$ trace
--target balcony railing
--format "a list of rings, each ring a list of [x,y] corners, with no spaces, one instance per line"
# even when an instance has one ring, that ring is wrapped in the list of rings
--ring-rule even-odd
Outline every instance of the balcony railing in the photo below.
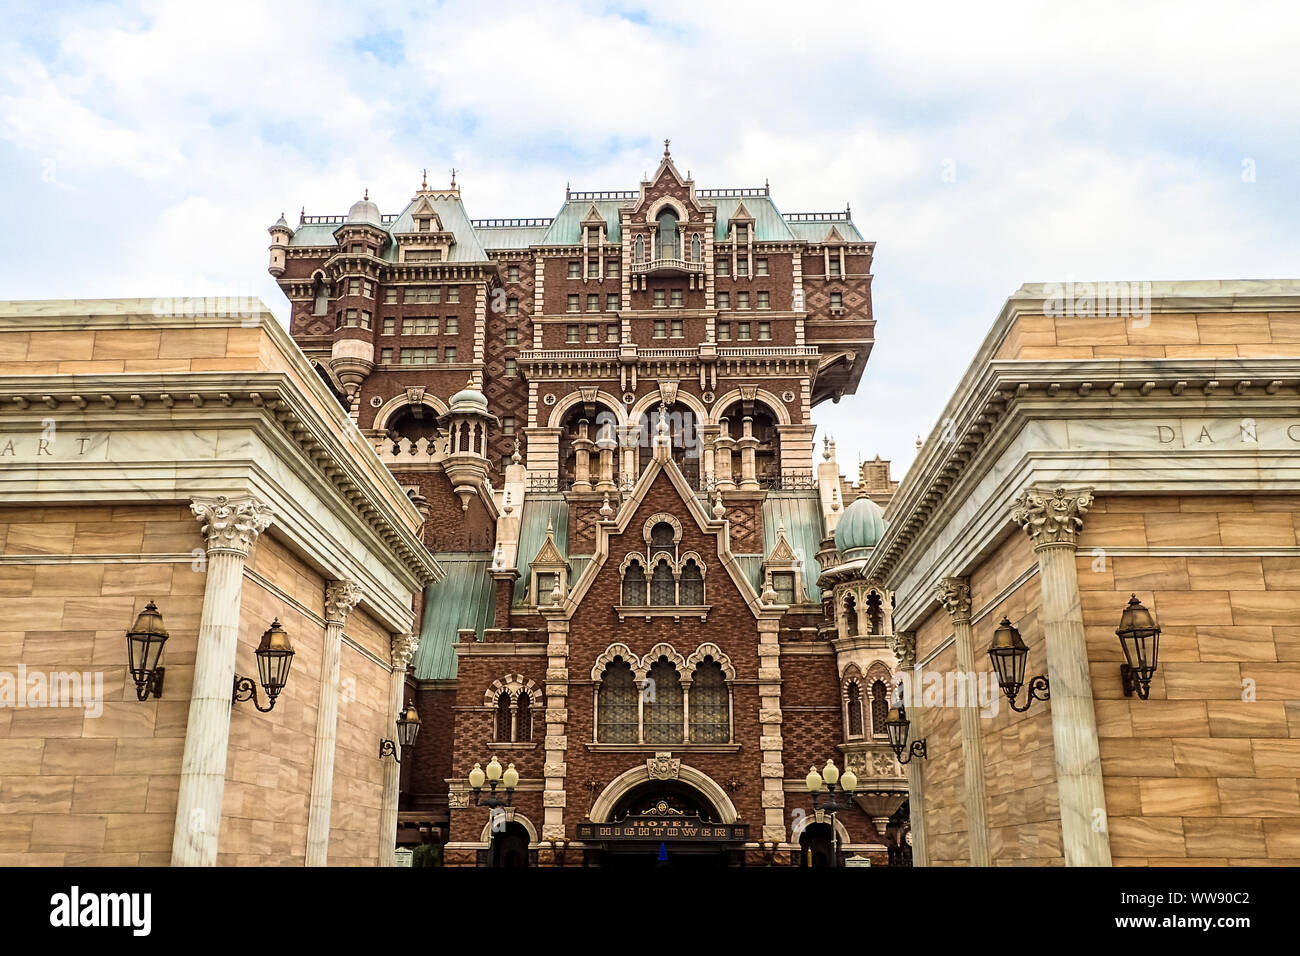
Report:
[[[657,258],[648,260],[633,261],[631,265],[631,273],[636,274],[670,273],[703,274],[705,270],[704,262],[678,258]]]

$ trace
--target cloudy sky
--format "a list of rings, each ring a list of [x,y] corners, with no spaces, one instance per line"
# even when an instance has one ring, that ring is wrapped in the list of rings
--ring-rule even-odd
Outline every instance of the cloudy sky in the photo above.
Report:
[[[1297,275],[1296,197],[1300,192],[1299,6],[1242,3],[845,4],[660,0],[655,3],[310,3],[225,0],[221,4],[9,2],[0,50],[0,169],[9,224],[0,235],[0,299],[254,293],[284,319],[287,304],[266,272],[267,227],[281,212],[340,213],[367,187],[385,213],[401,209],[426,166],[435,185],[455,166],[468,210],[475,218],[553,215],[568,181],[577,189],[634,188],[672,137],[674,158],[705,188],[770,184],[785,212],[844,208],[877,247],[874,288],[878,340],[858,395],[815,410],[817,423],[836,437],[846,471],[859,456],[892,458],[901,477],[1007,296],[1025,281],[1285,277]]]

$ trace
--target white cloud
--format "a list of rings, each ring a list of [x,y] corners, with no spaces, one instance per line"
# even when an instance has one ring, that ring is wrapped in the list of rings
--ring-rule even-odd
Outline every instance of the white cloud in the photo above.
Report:
[[[1300,106],[1291,48],[1300,9],[1260,5],[1090,3],[1087,7],[845,4],[662,0],[646,11],[567,0],[549,6],[452,2],[414,12],[344,4],[229,2],[218,11],[158,1],[51,13],[43,46],[0,45],[0,173],[21,185],[14,200],[38,234],[0,238],[16,294],[49,297],[259,290],[282,316],[285,307],[265,271],[266,227],[281,211],[340,212],[367,187],[386,212],[407,201],[424,166],[437,183],[456,165],[472,216],[534,216],[554,213],[565,188],[630,188],[656,164],[663,136],[672,137],[674,157],[705,186],[757,185],[767,177],[783,212],[851,207],[860,230],[878,243],[874,285],[878,340],[858,396],[817,409],[816,420],[836,432],[842,464],[879,452],[900,467],[911,459],[915,435],[926,434],[1006,296],[1023,282],[1070,278],[1188,278],[1286,274],[1298,250],[1286,212],[1297,136],[1284,121]],[[375,32],[401,43],[401,55],[388,61],[353,46]],[[46,253],[55,243],[73,244],[76,267]],[[1244,158],[1256,162],[1257,183],[1241,180]]]

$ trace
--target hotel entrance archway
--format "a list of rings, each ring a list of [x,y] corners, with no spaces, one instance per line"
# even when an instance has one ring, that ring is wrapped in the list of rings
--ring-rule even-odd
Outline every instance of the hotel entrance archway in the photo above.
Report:
[[[578,835],[591,848],[586,851],[586,863],[590,865],[623,868],[679,867],[684,868],[712,868],[743,865],[743,845],[747,840],[748,828],[745,824],[723,822],[723,814],[700,790],[679,780],[654,780],[635,786],[618,799],[605,822],[579,824]]]

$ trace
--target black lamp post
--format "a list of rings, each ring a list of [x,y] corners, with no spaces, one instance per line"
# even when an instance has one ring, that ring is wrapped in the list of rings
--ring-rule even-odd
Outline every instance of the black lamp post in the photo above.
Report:
[[[1120,665],[1124,696],[1132,696],[1135,689],[1140,699],[1148,699],[1151,679],[1157,668],[1160,630],[1151,614],[1133,594],[1122,614],[1120,625],[1116,632],[1121,642],[1127,663]]]
[[[511,762],[504,771],[494,755],[484,771],[477,762],[469,775],[469,783],[474,796],[475,806],[486,806],[493,809],[503,806],[511,806],[513,793],[520,777]],[[486,798],[482,797],[482,788],[485,782],[489,784],[490,790]],[[504,787],[504,797],[498,795],[497,790],[499,785]]]
[[[235,674],[233,698],[234,702],[251,700],[259,711],[268,712],[273,709],[277,698],[286,684],[294,653],[287,634],[277,618],[264,633],[255,654],[260,682],[267,696],[267,706],[263,707],[258,699],[256,685],[252,678]]]
[[[1007,698],[1013,711],[1022,712],[1027,710],[1034,699],[1050,700],[1050,685],[1047,677],[1043,675],[1034,676],[1029,682],[1029,695],[1023,707],[1017,705],[1016,697],[1025,680],[1028,649],[1019,632],[1011,623],[1005,616],[996,632],[988,650],[988,655],[997,674],[1000,687]]]
[[[161,698],[165,668],[158,665],[169,634],[163,627],[162,616],[154,602],[150,601],[138,616],[132,628],[127,632],[129,669],[135,683],[138,700],[143,701],[151,696]]]
[[[832,865],[837,867],[839,858],[838,835],[836,828],[836,813],[851,806],[853,802],[852,797],[858,782],[856,775],[851,769],[846,769],[842,774],[829,758],[821,773],[813,766],[804,781],[811,796],[814,812],[821,810],[829,811],[831,832]],[[826,790],[826,796],[820,795],[824,786]]]
[[[897,706],[890,709],[885,722],[891,748],[901,764],[908,764],[915,755],[927,760],[926,739],[917,740],[908,745],[910,722],[907,716],[904,703],[900,701]],[[906,749],[907,756],[903,757]]]
[[[397,740],[385,739],[381,741],[379,755],[380,759],[391,754],[397,763],[401,763],[399,744],[402,749],[413,745],[420,729],[421,722],[413,702],[408,702],[407,706],[399,715],[396,721],[397,733]]]

